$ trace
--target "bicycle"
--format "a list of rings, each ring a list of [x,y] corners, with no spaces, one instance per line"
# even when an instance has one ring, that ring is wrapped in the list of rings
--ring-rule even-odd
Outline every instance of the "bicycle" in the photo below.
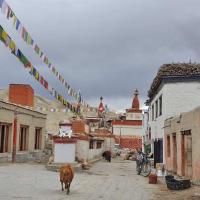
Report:
[[[142,153],[141,153],[137,155],[136,162],[136,170],[138,175],[140,175],[140,174],[145,177],[149,176],[151,172],[151,164],[146,154]]]

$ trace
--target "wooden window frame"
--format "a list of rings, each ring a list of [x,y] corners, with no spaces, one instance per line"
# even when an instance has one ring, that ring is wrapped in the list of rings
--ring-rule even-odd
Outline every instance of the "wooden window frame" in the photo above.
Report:
[[[155,103],[155,118],[159,117],[158,116],[158,100],[156,100]]]
[[[35,128],[35,132],[34,143],[34,149],[36,150],[40,150],[41,149],[42,139],[42,128],[37,128],[39,127]]]
[[[94,149],[94,142],[95,141],[91,140],[89,142],[89,149]]]
[[[159,100],[159,116],[163,115],[162,114],[162,103],[163,105],[162,100],[162,95],[160,95]]]
[[[152,104],[152,121],[154,121],[154,116],[155,118],[154,114],[155,116],[154,104]]]
[[[10,125],[8,124],[0,123],[0,153],[7,153],[9,152],[9,148],[10,132]]]
[[[97,141],[96,146],[97,150],[98,149],[102,148],[102,141]]]
[[[22,125],[20,126],[19,139],[19,151],[28,151],[29,134],[29,127],[27,126]]]
[[[167,157],[170,157],[171,155],[171,149],[169,148],[171,148],[170,135],[167,135]]]

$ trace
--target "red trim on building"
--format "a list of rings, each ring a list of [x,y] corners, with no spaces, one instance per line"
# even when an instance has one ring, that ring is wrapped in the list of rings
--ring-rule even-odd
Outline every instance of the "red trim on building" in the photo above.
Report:
[[[142,113],[142,110],[137,110],[133,108],[129,108],[131,109],[126,109],[126,112],[129,113]]]
[[[93,122],[98,122],[102,119],[100,118],[87,118],[84,120],[88,123]]]
[[[112,122],[112,125],[120,125],[135,126],[142,126],[142,120],[116,120]]]
[[[121,138],[125,138],[134,139],[142,139],[142,136],[132,135],[134,136],[126,135],[122,135]],[[115,138],[119,138],[121,136],[115,135]]]
[[[74,143],[77,143],[77,137],[75,136],[70,137],[72,138],[65,137],[53,136],[53,142],[56,143],[69,144],[72,143],[70,144]]]
[[[72,125],[72,123],[71,122],[67,123],[61,123],[63,122],[59,123],[59,126],[67,126],[71,127]]]
[[[89,136],[85,135],[83,135],[79,134],[79,136],[77,133],[77,139],[80,140],[90,141],[90,140]]]
[[[89,134],[93,137],[102,137],[109,138],[113,138],[116,137],[112,134],[96,133],[91,133],[93,134]]]

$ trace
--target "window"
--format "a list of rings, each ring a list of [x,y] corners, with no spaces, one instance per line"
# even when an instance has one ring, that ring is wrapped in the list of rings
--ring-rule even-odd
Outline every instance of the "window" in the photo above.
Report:
[[[24,126],[22,126],[20,127],[19,142],[19,151],[27,151],[28,149],[28,127]]]
[[[35,131],[35,144],[34,148],[37,149],[41,149],[41,145],[42,133],[42,128],[36,128]]]
[[[3,153],[8,152],[9,135],[9,125],[6,125],[0,124],[0,153]]]
[[[101,148],[102,142],[101,141],[97,141],[97,149]]]
[[[155,103],[156,111],[156,119],[158,116],[158,101],[157,99]]]
[[[154,103],[152,106],[152,122],[154,119]]]
[[[185,131],[181,131],[182,135],[191,135],[191,130],[183,130]]]
[[[170,157],[170,136],[167,136],[167,157]]]
[[[94,144],[92,140],[91,140],[89,144],[89,149],[94,149]]]
[[[159,116],[163,115],[162,114],[162,94],[159,98]]]

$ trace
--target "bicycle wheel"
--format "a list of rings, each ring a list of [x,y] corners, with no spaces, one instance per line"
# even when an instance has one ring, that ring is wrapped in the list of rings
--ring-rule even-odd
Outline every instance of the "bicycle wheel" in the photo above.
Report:
[[[145,163],[144,163],[142,167],[141,174],[145,177],[149,176],[149,175],[151,172],[151,166],[149,162]]]
[[[140,175],[141,171],[141,167],[138,163],[136,166],[137,175]]]

